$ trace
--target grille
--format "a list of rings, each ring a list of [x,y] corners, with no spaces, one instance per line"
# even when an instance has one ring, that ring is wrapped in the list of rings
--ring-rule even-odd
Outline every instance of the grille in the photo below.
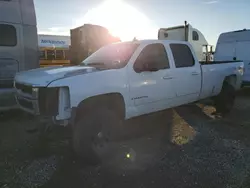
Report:
[[[33,110],[33,105],[31,101],[29,101],[22,99],[18,98],[18,103],[23,107],[28,109]]]
[[[20,90],[24,93],[26,93],[32,95],[32,86],[28,86],[23,84],[17,83],[15,85],[16,89]]]
[[[13,80],[0,80],[0,88],[13,88]]]

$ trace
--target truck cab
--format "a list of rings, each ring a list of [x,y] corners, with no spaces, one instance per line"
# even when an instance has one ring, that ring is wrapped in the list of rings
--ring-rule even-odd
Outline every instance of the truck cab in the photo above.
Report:
[[[13,81],[14,77],[17,72],[31,69],[39,67],[38,50],[37,25],[34,4],[33,0],[9,0],[7,1],[0,1],[0,67],[0,111],[5,110],[11,109],[16,107],[16,103],[13,86]]]
[[[207,41],[202,33],[202,32],[195,28],[193,28],[189,23],[188,25],[186,21],[184,25],[183,25],[172,27],[164,28],[160,28],[158,32],[158,39],[161,40],[172,40],[185,41],[189,42],[192,46],[199,61],[203,61],[207,59],[206,54],[207,56],[206,47],[209,46]],[[209,60],[213,60],[212,59],[211,55]]]

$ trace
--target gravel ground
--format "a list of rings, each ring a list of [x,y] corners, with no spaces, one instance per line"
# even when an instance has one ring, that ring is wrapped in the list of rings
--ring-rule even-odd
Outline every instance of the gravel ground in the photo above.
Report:
[[[24,130],[40,122],[17,111],[0,115],[0,187],[48,188],[57,187],[64,188],[93,187],[100,188],[133,187],[137,188],[188,187],[216,187],[221,188],[250,187],[250,118],[249,114],[250,106],[250,93],[248,89],[238,94],[234,110],[228,117],[221,119],[212,115],[213,107],[201,107],[201,105],[188,105],[135,119],[127,123],[127,140],[116,144],[117,149],[109,164],[93,167],[75,161],[68,149],[67,129],[55,128],[44,138],[39,137],[37,133],[28,133]]]

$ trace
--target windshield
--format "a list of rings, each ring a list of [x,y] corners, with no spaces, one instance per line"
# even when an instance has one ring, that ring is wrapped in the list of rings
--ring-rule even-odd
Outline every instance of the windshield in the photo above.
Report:
[[[84,60],[81,64],[81,65],[86,66],[90,66],[99,68],[110,69],[116,69],[125,67],[128,62],[135,51],[139,45],[139,44],[134,43],[131,42],[127,43],[121,43],[113,44],[103,47]]]

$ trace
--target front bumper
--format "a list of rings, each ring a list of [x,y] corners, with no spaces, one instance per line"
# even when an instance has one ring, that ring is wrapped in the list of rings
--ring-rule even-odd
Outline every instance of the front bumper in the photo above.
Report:
[[[16,91],[16,100],[19,107],[21,109],[24,111],[34,115],[38,115],[42,117],[52,118],[56,124],[64,125],[67,124],[70,118],[71,112],[70,104],[69,99],[69,91],[67,88],[63,87],[39,87],[16,83],[15,85]]]

